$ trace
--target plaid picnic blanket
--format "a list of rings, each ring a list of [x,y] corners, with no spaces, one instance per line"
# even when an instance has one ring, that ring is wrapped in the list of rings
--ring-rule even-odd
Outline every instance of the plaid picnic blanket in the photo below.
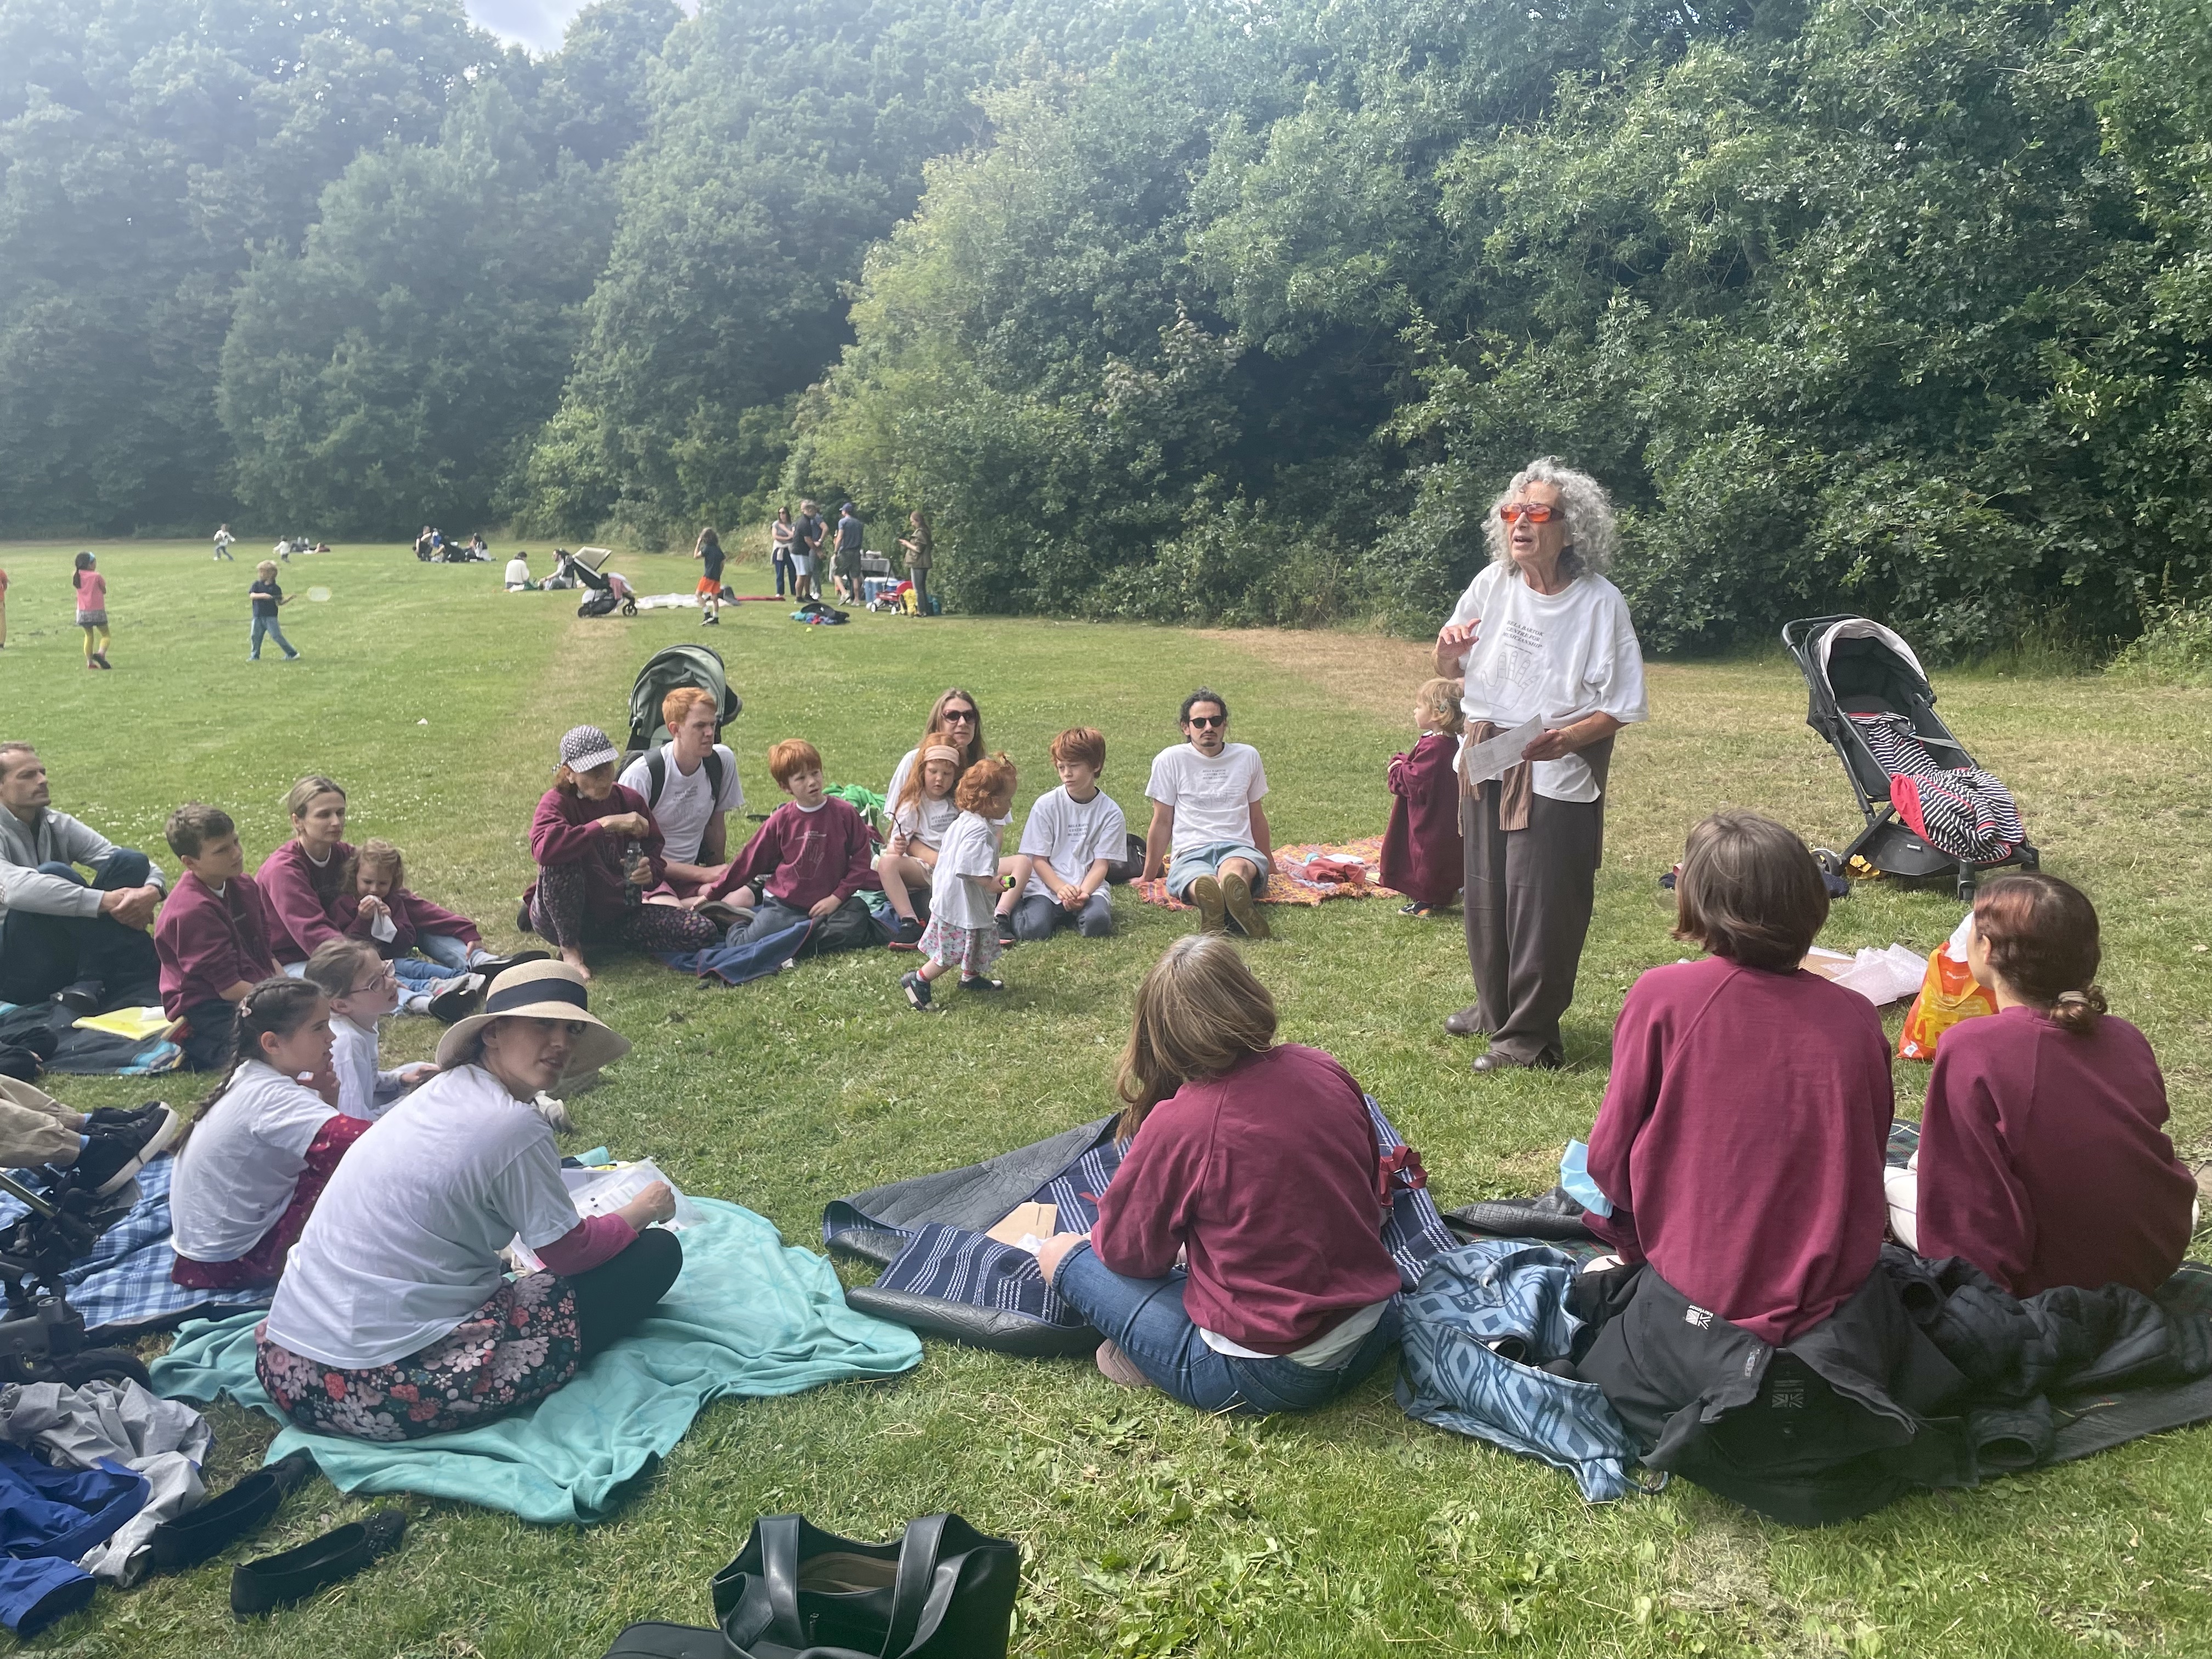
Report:
[[[173,1283],[169,1196],[175,1158],[166,1152],[146,1164],[136,1177],[140,1198],[123,1219],[100,1237],[90,1254],[64,1273],[63,1284],[68,1302],[84,1319],[88,1334],[111,1342],[133,1334],[169,1328],[191,1316],[217,1317],[245,1309],[267,1307],[270,1291],[191,1290]],[[25,1206],[12,1197],[0,1198],[0,1227],[24,1214]]]
[[[1274,872],[1259,901],[1265,903],[1313,906],[1332,898],[1401,896],[1379,882],[1382,837],[1377,835],[1344,843],[1304,843],[1273,848]],[[1131,882],[1131,888],[1144,902],[1176,911],[1195,908],[1167,896],[1164,878]]]

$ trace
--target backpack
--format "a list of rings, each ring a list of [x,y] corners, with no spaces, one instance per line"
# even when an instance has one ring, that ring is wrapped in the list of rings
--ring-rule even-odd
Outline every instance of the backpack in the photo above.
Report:
[[[647,752],[646,761],[650,780],[647,799],[648,808],[656,807],[664,792],[667,779],[666,748],[657,747]],[[704,764],[709,787],[710,811],[717,810],[723,783],[723,769],[720,756],[711,746]]]

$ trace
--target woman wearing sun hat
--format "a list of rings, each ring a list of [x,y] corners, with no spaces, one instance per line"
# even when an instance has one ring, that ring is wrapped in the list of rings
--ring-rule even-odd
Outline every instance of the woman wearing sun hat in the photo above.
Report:
[[[583,977],[563,963],[543,962],[511,968],[493,983],[483,1010],[446,1030],[436,1054],[441,1073],[410,1093],[352,1146],[295,1248],[258,1340],[258,1376],[281,1412],[302,1428],[369,1440],[398,1441],[468,1428],[530,1405],[562,1386],[583,1363],[640,1323],[674,1283],[683,1258],[677,1237],[652,1225],[674,1215],[671,1188],[657,1182],[615,1213],[580,1221],[563,1184],[554,1134],[532,1103],[539,1092],[618,1060],[631,1045],[590,1012]],[[508,1282],[501,1253],[518,1236],[546,1268]]]

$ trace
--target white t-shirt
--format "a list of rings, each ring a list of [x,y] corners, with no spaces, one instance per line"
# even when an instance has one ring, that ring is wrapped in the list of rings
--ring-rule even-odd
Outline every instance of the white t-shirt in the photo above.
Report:
[[[259,1060],[248,1060],[220,1098],[197,1121],[176,1163],[170,1196],[173,1248],[179,1255],[208,1264],[234,1261],[250,1252],[291,1204],[309,1146],[336,1110],[311,1090]]]
[[[1234,1357],[1264,1359],[1279,1357],[1317,1370],[1339,1369],[1381,1322],[1390,1304],[1389,1298],[1352,1311],[1332,1329],[1304,1347],[1283,1356],[1271,1356],[1242,1346],[1203,1327],[1197,1328],[1202,1340],[1213,1351]]]
[[[913,800],[898,808],[892,816],[896,830],[934,850],[941,848],[945,836],[961,812],[951,794],[933,799],[919,793]]]
[[[965,877],[994,878],[997,876],[1000,828],[975,812],[959,811],[940,844],[933,888],[932,912],[946,925],[974,929],[991,927],[998,895],[988,887],[980,890]]]
[[[1063,785],[1044,794],[1033,804],[1024,827],[1018,849],[1020,853],[1042,859],[1066,884],[1079,885],[1095,860],[1121,859],[1126,853],[1126,823],[1121,807],[1100,790],[1087,802],[1074,802]],[[1024,896],[1051,896],[1049,889],[1038,875],[1032,873]]]
[[[471,1065],[442,1073],[405,1097],[348,1149],[295,1246],[267,1319],[268,1338],[294,1352],[344,1370],[379,1366],[411,1354],[445,1335],[490,1297],[502,1278],[501,1250],[517,1237],[535,1252],[568,1235],[580,1219],[561,1177],[559,1153],[550,1128],[529,1103],[515,1100],[490,1073]]]
[[[688,775],[682,772],[675,759],[672,742],[661,747],[666,779],[659,801],[652,801],[651,775],[647,757],[641,757],[621,774],[618,782],[647,799],[664,840],[664,856],[682,863],[696,864],[705,828],[714,811],[730,812],[743,809],[744,798],[733,751],[726,744],[713,745],[721,766],[721,789],[719,799],[712,798],[704,762]]]
[[[1451,623],[1480,620],[1476,640],[1465,659],[1462,708],[1468,720],[1485,720],[1506,729],[1540,715],[1552,730],[1599,712],[1631,725],[1648,718],[1642,656],[1625,600],[1617,588],[1600,575],[1584,574],[1556,595],[1540,595],[1508,564],[1493,562],[1475,576],[1452,611]],[[1533,765],[1534,793],[1562,801],[1595,801],[1601,793],[1585,757],[1579,753]]]
[[[506,567],[504,580],[505,585],[511,587],[520,587],[526,585],[531,580],[528,565],[524,559],[518,557],[509,561]]]
[[[1269,792],[1261,758],[1250,744],[1226,743],[1220,756],[1208,758],[1187,742],[1163,750],[1155,758],[1145,793],[1148,798],[1173,810],[1172,852],[1178,855],[1188,849],[1224,842],[1252,844],[1251,807]]]
[[[363,1028],[344,1016],[334,1015],[331,1020],[334,1069],[339,1083],[339,1112],[349,1116],[374,1121],[407,1092],[398,1071],[379,1069],[379,1032],[374,1028]]]

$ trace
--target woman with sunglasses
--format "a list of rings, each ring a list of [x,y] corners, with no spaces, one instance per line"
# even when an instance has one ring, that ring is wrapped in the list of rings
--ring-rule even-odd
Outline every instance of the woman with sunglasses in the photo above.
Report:
[[[945,690],[935,702],[925,726],[922,743],[905,754],[896,766],[885,794],[886,802],[897,803],[907,778],[916,765],[921,748],[932,741],[947,743],[961,751],[959,768],[963,772],[986,754],[979,706],[972,694],[955,686]]]
[[[1451,1035],[1487,1034],[1490,1046],[1473,1064],[1479,1074],[1512,1066],[1557,1067],[1565,1058],[1559,1020],[1570,1005],[1592,909],[1601,842],[1603,794],[1615,732],[1648,717],[1641,653],[1623,596],[1601,574],[1617,540],[1609,497],[1595,478],[1543,457],[1516,474],[1485,523],[1491,562],[1470,583],[1435,641],[1436,673],[1464,678],[1461,789],[1465,866],[1464,928],[1478,1000],[1445,1019]],[[1539,719],[1542,727],[1503,776],[1468,782],[1465,757],[1475,744]]]

